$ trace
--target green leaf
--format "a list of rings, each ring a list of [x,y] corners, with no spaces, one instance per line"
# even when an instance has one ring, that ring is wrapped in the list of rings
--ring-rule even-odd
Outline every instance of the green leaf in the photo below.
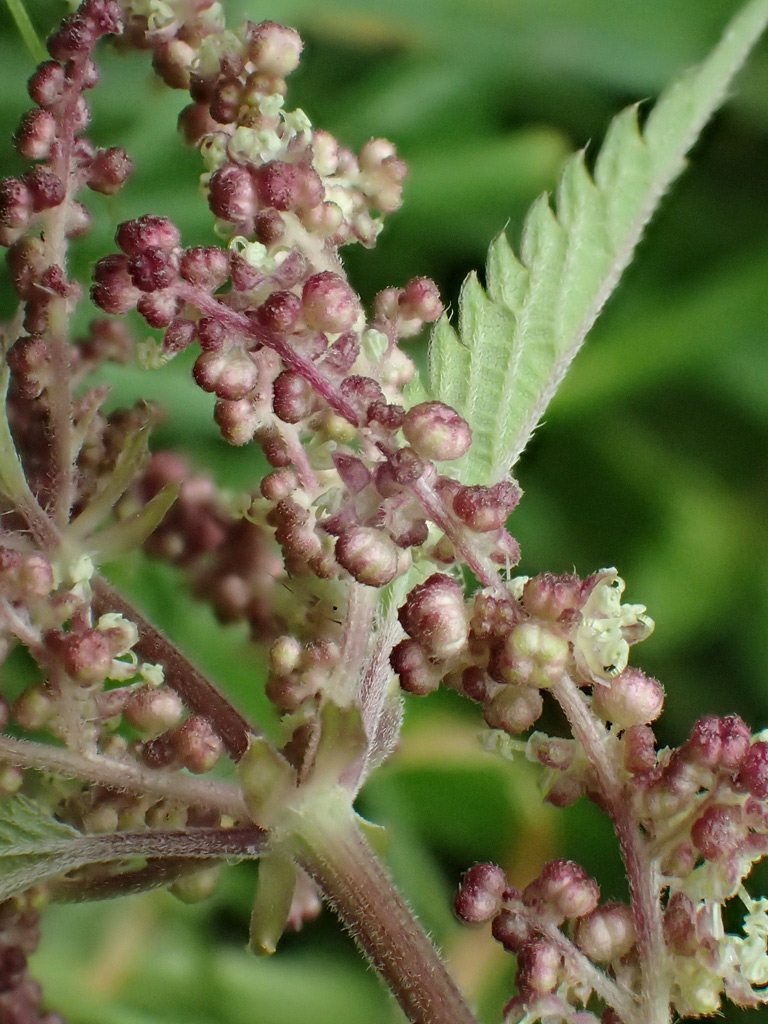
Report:
[[[636,106],[623,111],[611,124],[591,178],[581,152],[570,158],[562,175],[553,207],[544,195],[533,204],[524,226],[519,259],[502,235],[491,245],[487,267],[487,293],[472,274],[461,289],[458,335],[445,318],[436,325],[431,341],[430,378],[433,395],[461,412],[473,429],[473,446],[453,468],[467,484],[489,484],[503,478],[518,459],[594,321],[616,285],[660,199],[685,166],[685,155],[725,97],[729,84],[768,22],[768,0],[752,0],[733,20],[717,47],[702,65],[686,73],[663,94],[640,131]]]
[[[80,836],[75,830],[57,821],[42,808],[24,796],[16,795],[0,802],[0,902],[24,890],[43,878],[61,873],[62,869],[58,866],[62,841],[66,844]],[[52,843],[56,852],[50,852]]]

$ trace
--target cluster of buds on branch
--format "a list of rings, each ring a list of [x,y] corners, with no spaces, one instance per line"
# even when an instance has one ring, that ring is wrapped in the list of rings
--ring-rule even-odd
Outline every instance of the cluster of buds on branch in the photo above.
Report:
[[[592,1022],[595,998],[604,1024],[666,1024],[671,1010],[684,1017],[717,1012],[722,994],[743,1006],[762,1003],[768,976],[768,908],[743,888],[752,863],[768,851],[768,742],[735,717],[702,719],[679,750],[658,750],[652,725],[663,709],[663,687],[629,664],[629,649],[653,629],[642,605],[621,605],[624,584],[616,572],[509,579],[521,553],[506,525],[522,494],[511,478],[466,485],[459,466],[473,443],[470,425],[454,408],[423,393],[414,363],[398,345],[444,314],[435,282],[421,277],[378,293],[369,312],[347,279],[338,251],[347,244],[374,245],[385,216],[399,209],[406,168],[388,141],[374,138],[355,155],[286,104],[286,78],[297,66],[303,46],[297,32],[270,22],[226,30],[220,6],[210,0],[86,0],[48,41],[49,56],[28,81],[35,108],[23,117],[14,141],[30,170],[0,183],[0,233],[20,310],[3,328],[4,419],[0,429],[0,658],[20,645],[31,655],[36,678],[0,704],[0,789],[9,817],[33,797],[58,828],[68,827],[99,854],[48,874],[35,890],[35,907],[63,891],[105,894],[172,882],[184,899],[206,894],[211,876],[206,861],[265,854],[251,945],[270,951],[284,929],[317,913],[316,886],[330,900],[414,1021],[467,1024],[473,1020],[431,948],[356,831],[351,804],[369,772],[395,749],[403,692],[425,696],[443,684],[482,706],[489,746],[525,755],[543,767],[546,800],[561,808],[586,795],[611,817],[628,871],[630,903],[601,902],[598,884],[575,863],[554,860],[520,892],[496,865],[478,864],[467,872],[455,903],[458,916],[469,923],[492,922],[493,936],[517,956],[517,993],[506,1008],[507,1021]],[[153,53],[154,69],[168,85],[191,94],[179,126],[204,159],[203,187],[222,245],[187,247],[171,219],[150,213],[119,225],[114,252],[95,265],[90,296],[100,311],[84,338],[70,338],[69,321],[85,295],[68,274],[67,247],[89,229],[89,214],[77,196],[84,187],[111,196],[130,178],[131,159],[121,147],[98,148],[89,141],[87,91],[98,84],[93,47],[106,34]],[[283,717],[283,745],[273,746],[98,574],[100,566],[141,545],[150,556],[172,562],[224,622],[243,621],[270,648],[266,693]],[[195,345],[194,382],[215,397],[214,418],[226,443],[258,446],[270,468],[238,507],[173,452],[148,452],[153,413],[145,406],[105,413],[108,388],[87,381],[94,368],[135,357],[156,370]],[[34,916],[19,892],[0,905],[0,1011],[21,1024],[54,1024],[24,973],[36,937]],[[552,701],[565,713],[571,735],[551,736],[533,730]],[[735,896],[747,905],[743,936],[725,933],[721,910]],[[138,344],[120,317],[134,310],[162,339]],[[240,766],[240,787],[205,778],[225,755]],[[472,570],[480,589],[467,590],[462,569]],[[146,859],[138,869],[124,851]]]

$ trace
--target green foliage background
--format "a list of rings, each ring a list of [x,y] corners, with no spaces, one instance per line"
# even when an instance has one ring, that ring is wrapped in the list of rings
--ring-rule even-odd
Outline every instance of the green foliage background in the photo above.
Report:
[[[513,523],[524,554],[522,572],[590,570],[615,564],[628,582],[627,599],[646,603],[658,626],[634,660],[663,681],[669,696],[660,740],[677,744],[702,712],[738,711],[756,728],[768,726],[768,205],[768,47],[764,43],[740,78],[736,94],[694,151],[691,167],[651,226],[637,257],[517,468],[526,494]],[[289,102],[353,147],[375,134],[391,137],[412,167],[403,210],[392,218],[376,251],[349,252],[346,265],[365,298],[416,273],[433,275],[452,304],[467,271],[482,266],[490,239],[506,224],[514,240],[525,210],[539,192],[553,187],[565,153],[598,144],[611,117],[628,102],[656,95],[673,76],[706,54],[740,3],[730,0],[344,0],[275,0],[271,4],[231,0],[228,12],[293,23],[306,38],[305,62],[293,78]],[[254,962],[244,951],[254,872],[238,866],[226,872],[214,900],[188,909],[164,894],[112,904],[53,909],[36,966],[52,1002],[74,1024],[296,1024],[298,1020],[388,1022],[398,1014],[328,918],[293,937],[271,962]],[[621,873],[605,824],[591,805],[554,815],[537,805],[535,775],[479,753],[475,710],[441,695],[410,705],[402,751],[368,786],[360,810],[391,828],[391,868],[488,1020],[496,1020],[511,989],[511,964],[483,935],[456,927],[448,905],[460,871],[477,859],[498,859],[522,885],[554,854],[574,856],[604,880],[605,895],[622,895]],[[138,167],[130,186],[117,198],[91,197],[97,227],[78,249],[74,263],[82,274],[107,250],[117,222],[151,211],[176,218],[189,245],[210,240],[210,217],[196,187],[198,158],[183,149],[173,130],[183,98],[153,84],[143,55],[108,53],[103,64],[104,88],[93,94],[95,140],[127,147]],[[207,610],[185,597],[172,573],[136,559],[118,575],[140,604],[256,718],[266,714],[259,689],[261,659],[240,630],[217,628]],[[210,403],[190,383],[182,358],[154,375],[128,369],[115,376],[115,402],[154,397],[170,410],[156,443],[179,445],[234,490],[249,486],[260,469],[254,456],[226,449],[210,421]],[[27,101],[23,85],[33,66],[4,7],[0,12],[0,170],[9,174],[20,166],[5,146]],[[36,0],[27,6],[41,35],[67,7],[52,0]],[[14,300],[1,282],[2,317],[10,315]]]

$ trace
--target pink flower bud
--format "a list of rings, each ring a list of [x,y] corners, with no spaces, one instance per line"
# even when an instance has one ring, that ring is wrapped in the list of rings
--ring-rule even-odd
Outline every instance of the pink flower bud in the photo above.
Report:
[[[179,697],[172,691],[165,688],[159,689],[148,685],[140,688],[132,695],[123,712],[124,719],[136,729],[148,736],[156,736],[177,725],[183,715],[183,705]]]
[[[593,688],[592,699],[592,707],[596,714],[606,722],[611,722],[624,729],[634,725],[646,725],[658,718],[663,707],[664,693],[662,686],[658,681],[633,668],[627,668],[624,672],[605,683],[596,683]]]
[[[736,780],[739,785],[745,789],[755,798],[761,800],[768,798],[768,743],[761,740],[751,745],[743,760]]]
[[[454,902],[454,908],[458,917],[466,923],[483,923],[495,917],[501,907],[503,895],[507,887],[506,877],[502,869],[495,864],[481,863],[473,866],[465,873]]]
[[[695,724],[690,737],[681,749],[681,754],[687,760],[705,767],[712,768],[720,767],[728,771],[733,771],[739,767],[750,749],[751,731],[738,715],[725,716],[707,715]]]
[[[228,352],[203,352],[196,361],[193,370],[194,379],[203,390],[214,393],[220,398],[230,401],[234,401],[245,398],[254,388],[258,382],[258,369],[252,360],[245,355]]]
[[[10,228],[25,228],[33,211],[33,198],[32,193],[26,181],[18,178],[7,178],[0,182],[0,225]]]
[[[47,159],[56,140],[58,129],[56,119],[48,111],[37,109],[25,113],[14,137],[15,146],[20,155],[26,159],[35,161]]]
[[[292,371],[282,371],[273,382],[273,411],[277,417],[287,423],[296,424],[311,413],[314,402],[314,393],[311,387],[299,374]]]
[[[525,919],[521,914],[506,910],[501,910],[493,920],[491,932],[494,938],[509,952],[517,954],[531,941],[531,930]]]
[[[91,21],[75,13],[65,19],[58,30],[47,41],[48,53],[57,61],[65,62],[82,56],[90,51],[94,46],[99,34]]]
[[[570,574],[560,576],[549,573],[545,573],[529,579],[524,585],[522,597],[523,606],[530,615],[555,623],[564,615],[575,610],[579,605],[581,598],[581,582],[577,576]]]
[[[135,308],[141,294],[131,280],[128,271],[128,259],[124,256],[115,254],[103,258],[98,261],[94,270],[94,284],[91,290],[91,298],[96,305],[107,313],[121,314]]]
[[[174,253],[159,249],[151,249],[130,258],[128,264],[128,271],[134,285],[141,291],[145,293],[155,292],[169,287],[176,282],[178,275],[178,260]]]
[[[99,150],[93,159],[87,184],[91,190],[106,195],[113,195],[123,186],[133,171],[133,164],[125,150],[119,147],[110,148]]]
[[[330,271],[326,271],[311,276],[305,283],[302,294],[303,312],[304,319],[308,326],[332,334],[344,332],[353,326],[360,312],[359,302],[353,290],[342,277]]]
[[[119,248],[129,257],[135,257],[149,250],[158,249],[166,251],[170,251],[180,246],[180,237],[178,229],[169,218],[147,215],[136,219],[122,223],[117,229],[115,240]]]
[[[573,861],[565,860],[554,860],[545,865],[538,878],[527,887],[522,895],[523,903],[558,920],[579,918],[592,912],[598,904],[599,896],[599,888],[595,880],[589,877],[584,869]]]
[[[502,688],[484,707],[484,717],[487,724],[492,728],[503,730],[512,736],[527,731],[537,721],[543,710],[543,701],[540,691],[536,687],[510,685]]]
[[[498,485],[493,487],[475,486],[464,487],[458,490],[453,500],[453,509],[458,518],[475,532],[487,532],[499,530],[505,523],[510,513],[519,500],[520,492],[510,484],[506,487]]]
[[[255,27],[249,46],[249,58],[260,71],[278,78],[284,78],[297,67],[303,46],[300,36],[296,31],[272,22],[265,21]]]
[[[223,743],[208,721],[202,716],[192,715],[171,733],[171,742],[175,752],[187,770],[195,774],[204,774],[213,769],[223,753]]]
[[[627,770],[633,774],[639,774],[651,771],[656,764],[655,736],[650,726],[636,725],[628,728],[623,735],[624,755],[624,763]]]
[[[254,179],[248,169],[239,165],[229,164],[220,168],[211,176],[208,187],[208,200],[210,208],[214,215],[235,224],[251,223],[258,210],[258,201]]]
[[[413,318],[427,323],[437,321],[442,314],[443,307],[437,286],[430,278],[420,277],[411,280],[400,295],[398,304],[400,315],[409,319]]]
[[[463,589],[457,581],[444,574],[433,574],[429,579],[412,589],[399,612],[399,619],[405,631],[421,645],[430,656],[445,659],[455,655],[466,646],[469,627]]]
[[[213,292],[222,286],[230,275],[230,253],[216,247],[193,247],[185,251],[180,259],[179,274],[185,281]]]
[[[266,331],[277,334],[291,333],[298,322],[302,312],[301,299],[290,291],[278,291],[271,294],[261,305],[256,312],[255,321],[258,327]]]
[[[61,101],[67,88],[64,69],[58,61],[51,60],[41,63],[37,68],[28,81],[27,87],[31,99],[42,108],[53,107]]]
[[[63,666],[68,675],[77,682],[87,686],[104,680],[111,666],[113,655],[107,638],[99,631],[92,629],[71,633],[63,636],[58,644],[61,654]]]
[[[636,932],[632,913],[629,907],[616,902],[610,902],[595,909],[577,922],[575,933],[575,944],[591,959],[599,963],[608,963],[620,959],[630,951],[636,942]]]
[[[401,553],[393,541],[383,532],[374,528],[358,526],[350,529],[336,539],[335,554],[338,561],[358,582],[375,587],[382,587],[390,582],[398,575],[401,568]]]
[[[695,846],[708,861],[732,854],[745,839],[747,829],[743,821],[743,812],[740,806],[732,805],[712,804],[696,819],[691,828],[691,838]]]
[[[553,991],[560,982],[562,959],[560,952],[545,939],[538,937],[525,944],[518,954],[516,981],[518,989],[525,991],[527,989],[539,994]]]
[[[466,421],[448,406],[440,402],[424,402],[410,409],[406,414],[402,428],[405,438],[418,454],[425,458],[440,461],[459,459],[468,449],[471,442],[471,432]]]
[[[400,685],[405,691],[419,696],[424,696],[438,689],[441,677],[441,673],[417,641],[412,639],[405,639],[396,645],[393,649],[390,656],[390,663],[393,670],[399,677]]]

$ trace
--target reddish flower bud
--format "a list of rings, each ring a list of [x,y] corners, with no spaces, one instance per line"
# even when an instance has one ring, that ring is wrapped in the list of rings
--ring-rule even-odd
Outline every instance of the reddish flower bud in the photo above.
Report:
[[[650,726],[636,725],[628,728],[623,736],[624,752],[624,763],[628,771],[634,774],[639,774],[650,771],[656,766],[655,736]]]
[[[86,55],[94,46],[99,34],[91,21],[75,13],[65,19],[58,30],[47,40],[47,48],[49,53],[55,60],[63,62]]]
[[[630,951],[636,942],[636,932],[632,913],[629,907],[616,902],[610,902],[595,909],[577,922],[575,932],[575,944],[591,959],[600,963],[607,963],[620,959]]]
[[[438,689],[440,683],[441,673],[417,641],[412,639],[405,639],[396,645],[393,649],[390,656],[390,663],[393,670],[399,677],[400,686],[407,692],[420,696],[424,696]]]
[[[26,159],[34,161],[47,159],[56,140],[58,131],[56,119],[48,111],[37,109],[25,113],[14,137],[15,146],[19,154]]]
[[[276,416],[285,422],[293,424],[299,423],[303,419],[311,412],[314,398],[314,393],[310,385],[298,374],[292,371],[282,371],[273,382],[273,410]]]
[[[599,887],[580,865],[568,860],[555,860],[546,864],[539,876],[524,891],[522,895],[523,903],[558,920],[579,918],[592,912],[597,905],[599,898]]]
[[[133,164],[125,150],[119,147],[98,150],[93,160],[87,184],[91,190],[106,195],[113,195],[121,188],[133,171]]]
[[[430,656],[445,659],[458,653],[466,644],[469,629],[463,589],[457,581],[444,574],[433,574],[427,581],[413,588],[399,612],[400,621],[407,634],[416,640]]]
[[[271,333],[283,334],[292,332],[300,318],[302,311],[301,299],[290,291],[279,291],[271,294],[261,305],[256,312],[254,320],[259,328]]]
[[[101,258],[94,269],[94,285],[91,291],[91,297],[94,303],[106,312],[114,314],[125,313],[134,308],[141,294],[132,282],[128,273],[128,259],[124,256],[116,254]]]
[[[454,908],[458,917],[466,923],[483,923],[495,917],[501,907],[503,895],[507,887],[507,881],[504,871],[495,864],[481,863],[473,866],[464,874],[460,887],[454,901]]]
[[[746,755],[741,763],[741,767],[736,780],[739,785],[745,789],[754,797],[760,800],[768,799],[768,743],[759,740],[750,746]]]
[[[115,240],[119,248],[130,257],[135,257],[149,250],[157,249],[166,251],[170,251],[178,247],[180,243],[180,237],[178,229],[169,218],[147,215],[137,219],[125,222],[119,225],[115,236]]]
[[[487,532],[499,530],[505,523],[512,509],[519,499],[519,491],[513,495],[512,484],[505,488],[497,485],[493,487],[475,486],[464,487],[457,491],[453,500],[453,511],[474,532]]]
[[[55,106],[61,101],[67,88],[67,84],[63,66],[57,61],[50,60],[40,64],[28,81],[27,87],[31,99],[42,108]]]
[[[733,715],[722,717],[714,715],[704,717],[695,724],[690,737],[681,749],[682,756],[687,760],[705,767],[714,768],[720,767],[728,771],[736,770],[747,755],[750,748],[751,731],[739,716]]]
[[[180,261],[179,274],[185,281],[213,292],[222,286],[230,275],[230,254],[224,250],[214,247],[192,247],[183,253]]]
[[[581,582],[577,576],[570,574],[560,576],[548,573],[530,578],[524,585],[521,603],[530,615],[555,623],[564,615],[575,610],[581,602]]]
[[[343,278],[332,272],[326,271],[311,276],[304,285],[302,296],[304,321],[311,327],[329,333],[341,333],[351,328],[360,314],[359,300],[353,290]]]
[[[229,124],[236,120],[242,102],[243,86],[239,79],[233,76],[228,76],[218,80],[216,84],[209,108],[211,116],[214,120],[222,124]]]
[[[151,249],[129,258],[128,269],[133,284],[141,291],[146,293],[155,292],[169,287],[176,282],[178,275],[178,260],[172,252],[156,249]]]
[[[0,225],[10,228],[25,228],[33,211],[33,198],[32,193],[26,181],[18,178],[7,178],[0,182]]]
[[[484,717],[487,724],[492,728],[503,730],[511,735],[516,735],[526,731],[537,721],[543,710],[543,699],[538,689],[534,687],[513,685],[504,687],[484,706]]]
[[[107,638],[98,630],[88,629],[81,632],[70,633],[62,637],[59,645],[64,669],[72,679],[86,686],[103,681],[111,666],[113,655]]]
[[[162,289],[157,291],[142,294],[137,304],[137,310],[151,328],[164,328],[169,326],[181,307],[181,302],[173,289]]]
[[[507,951],[516,954],[520,952],[531,940],[531,930],[525,919],[521,914],[506,910],[502,910],[493,920],[491,931],[494,939],[503,945]]]
[[[441,461],[457,459],[467,452],[471,442],[471,432],[467,423],[461,416],[448,406],[440,402],[424,402],[407,411],[402,427],[405,438],[418,454],[426,458]]]
[[[164,352],[175,354],[187,348],[195,339],[197,328],[196,322],[182,318],[175,318],[165,331],[162,347]]]
[[[251,223],[258,210],[258,202],[254,180],[248,169],[239,165],[229,164],[217,170],[211,177],[208,186],[208,200],[210,208],[214,215],[235,224]]]
[[[518,954],[516,981],[519,990],[529,989],[536,993],[547,993],[553,991],[560,981],[562,957],[559,951],[545,939],[537,937],[525,944]]]
[[[285,212],[290,210],[297,204],[301,187],[299,170],[296,166],[281,161],[275,160],[260,167],[256,173],[257,192],[260,203],[275,210]]]
[[[743,821],[742,807],[733,805],[712,804],[697,818],[691,828],[691,838],[695,846],[708,861],[732,854],[744,840],[747,831]]]

